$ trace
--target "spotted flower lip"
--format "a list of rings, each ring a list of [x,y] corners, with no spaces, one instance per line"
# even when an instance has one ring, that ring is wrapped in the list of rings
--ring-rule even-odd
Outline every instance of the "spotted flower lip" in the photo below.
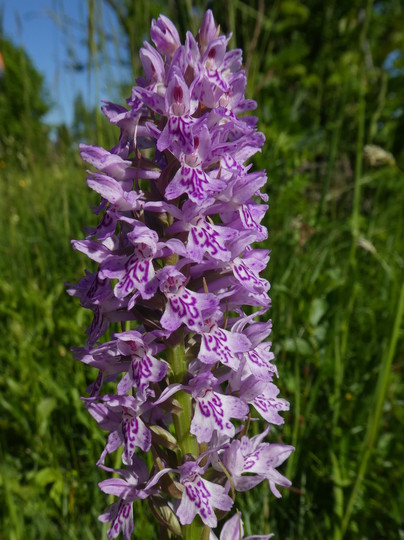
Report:
[[[95,379],[89,386],[83,404],[106,435],[106,444],[96,465],[111,476],[98,485],[103,492],[118,498],[99,519],[110,524],[107,537],[131,539],[134,527],[134,501],[147,499],[161,526],[188,540],[200,539],[203,526],[210,531],[210,540],[217,540],[219,533],[213,532],[221,518],[234,508],[236,494],[266,481],[276,498],[291,484],[278,469],[294,449],[279,442],[269,428],[251,438],[249,425],[257,418],[269,425],[281,425],[289,405],[277,386],[278,373],[270,340],[272,323],[265,318],[271,303],[268,293],[271,287],[265,276],[271,252],[254,244],[268,239],[265,219],[268,203],[266,171],[253,171],[250,159],[264,146],[265,136],[257,130],[258,118],[247,114],[258,105],[245,97],[247,82],[240,49],[227,50],[231,35],[222,36],[211,11],[206,12],[196,37],[187,31],[183,42],[175,26],[164,14],[152,21],[150,34],[154,46],[145,42],[138,55],[145,74],[137,79],[126,106],[103,102],[102,110],[110,123],[120,129],[119,140],[110,150],[98,146],[80,145],[81,156],[91,169],[87,174],[87,186],[100,196],[100,204],[93,209],[99,220],[97,226],[86,229],[86,238],[72,241],[73,248],[89,258],[93,267],[77,284],[68,284],[68,293],[94,314],[84,347],[74,349],[74,357],[96,371]],[[245,534],[239,511],[226,519],[219,540],[239,540]],[[272,535],[246,537],[266,540]],[[121,459],[121,466],[109,466]]]
[[[263,435],[261,434],[250,439],[244,436],[237,440],[234,440],[225,450],[221,458],[223,464],[230,473],[233,481],[234,487],[240,491],[248,491],[267,478],[271,490],[278,499],[281,495],[279,491],[276,487],[276,484],[286,487],[290,487],[291,482],[277,471],[277,467],[279,466],[287,459],[294,449],[292,446],[277,444],[262,443]],[[264,437],[269,431],[268,429],[264,431]]]
[[[103,403],[91,402],[88,406],[88,410],[102,428],[109,431],[108,441],[104,451],[100,459],[102,463],[106,455],[113,452],[122,446],[124,450],[122,460],[125,465],[131,464],[133,455],[136,447],[140,448],[143,452],[147,452],[151,446],[151,433],[141,418],[139,412],[139,402],[130,395],[123,396],[104,396]]]
[[[233,505],[231,497],[226,493],[226,489],[222,486],[207,480],[202,477],[204,470],[195,462],[192,463],[186,463],[179,467],[180,475],[180,482],[184,487],[184,491],[181,499],[181,503],[177,510],[177,514],[182,524],[191,524],[197,514],[198,514],[205,525],[213,528],[217,526],[217,519],[214,510],[215,508],[224,511],[230,510]]]
[[[218,303],[217,299],[213,294],[197,293],[185,288],[184,284],[186,280],[185,276],[178,271],[173,267],[165,267],[159,272],[160,289],[167,298],[166,308],[161,318],[161,324],[163,328],[172,332],[176,330],[183,324],[192,330],[197,330],[203,327],[204,321],[207,317],[211,316],[218,309]]]
[[[230,420],[231,418],[246,419],[249,409],[247,403],[235,396],[222,394],[218,389],[218,381],[209,373],[204,372],[194,378],[191,383],[192,387],[192,394],[195,400],[195,410],[191,425],[191,432],[196,438],[199,443],[210,442],[215,431],[223,433],[232,438],[235,434],[235,430],[234,426]]]

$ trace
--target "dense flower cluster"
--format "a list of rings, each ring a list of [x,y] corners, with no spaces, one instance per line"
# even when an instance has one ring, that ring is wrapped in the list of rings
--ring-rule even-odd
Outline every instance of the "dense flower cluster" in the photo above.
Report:
[[[120,128],[119,143],[111,150],[81,145],[82,158],[100,172],[90,172],[86,183],[101,196],[101,205],[94,211],[102,216],[97,228],[89,230],[87,239],[73,242],[73,246],[99,265],[67,291],[94,313],[85,347],[74,351],[79,360],[98,369],[98,377],[88,389],[89,397],[83,400],[91,415],[109,435],[98,465],[115,476],[99,484],[102,490],[119,498],[99,519],[111,523],[107,537],[129,539],[133,530],[133,501],[148,498],[156,518],[171,531],[188,538],[186,525],[196,520],[211,530],[217,527],[217,521],[233,508],[235,491],[245,491],[267,479],[274,495],[281,496],[276,486],[291,485],[276,469],[294,449],[290,446],[263,442],[269,430],[249,439],[248,430],[251,420],[261,417],[269,424],[283,424],[279,412],[288,410],[288,402],[278,396],[279,391],[274,382],[277,374],[270,342],[271,323],[255,320],[270,306],[269,283],[259,275],[269,262],[269,251],[251,247],[267,238],[267,229],[260,223],[267,209],[267,196],[259,190],[267,183],[265,171],[252,172],[246,161],[263,146],[264,136],[256,131],[257,117],[240,115],[255,108],[256,102],[244,98],[246,83],[240,50],[225,51],[230,37],[220,35],[209,10],[195,39],[189,31],[182,46],[175,26],[164,15],[152,21],[151,36],[156,48],[146,43],[139,53],[145,76],[137,80],[127,108],[107,102],[102,108],[109,121]],[[226,522],[220,534],[210,533],[212,539],[242,538],[242,520],[238,512]],[[110,468],[106,457],[122,448],[122,469]],[[106,383],[117,382],[116,394],[103,393]],[[100,339],[108,332],[110,339],[101,343]]]

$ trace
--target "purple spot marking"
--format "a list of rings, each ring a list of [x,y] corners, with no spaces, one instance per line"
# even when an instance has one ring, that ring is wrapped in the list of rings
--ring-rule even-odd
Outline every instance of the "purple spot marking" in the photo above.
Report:
[[[212,417],[215,421],[218,426],[218,428],[222,430],[224,427],[223,423],[224,417],[223,405],[221,400],[218,395],[213,393],[212,391],[208,391],[205,396],[209,393],[212,395],[212,399],[199,399],[199,406],[202,414],[207,418]],[[225,427],[230,427],[227,423]]]

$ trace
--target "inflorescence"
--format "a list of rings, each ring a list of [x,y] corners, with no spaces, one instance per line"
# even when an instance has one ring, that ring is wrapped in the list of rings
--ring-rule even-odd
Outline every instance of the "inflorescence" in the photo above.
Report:
[[[85,347],[75,350],[75,357],[99,371],[83,402],[100,427],[110,434],[97,466],[114,475],[100,483],[101,491],[119,497],[99,519],[110,524],[108,537],[130,539],[133,529],[133,501],[147,498],[154,515],[168,531],[188,539],[219,537],[211,530],[234,506],[235,491],[247,491],[266,479],[275,496],[281,497],[276,485],[288,487],[291,482],[276,470],[292,452],[293,446],[264,442],[271,426],[284,423],[279,413],[290,408],[274,382],[278,375],[270,342],[271,322],[256,321],[270,306],[268,281],[259,276],[269,262],[269,251],[251,246],[267,239],[267,230],[261,223],[267,208],[267,195],[260,190],[268,180],[264,171],[252,172],[247,160],[263,147],[264,135],[256,131],[257,117],[242,114],[257,107],[255,102],[244,97],[246,82],[240,49],[225,51],[230,38],[221,34],[208,10],[196,38],[188,31],[183,46],[173,23],[163,15],[152,22],[151,37],[156,49],[146,42],[139,53],[145,76],[137,80],[127,107],[105,102],[102,110],[110,122],[120,128],[119,143],[109,151],[99,147],[81,145],[81,157],[99,172],[90,171],[86,183],[101,196],[101,202],[94,212],[102,217],[97,227],[89,230],[85,240],[72,241],[74,248],[84,253],[99,266],[67,290],[94,313]],[[238,511],[223,526],[219,539],[243,538],[242,517]],[[268,425],[262,433],[249,438],[249,425],[261,417]],[[122,469],[109,466],[108,455],[121,451]]]

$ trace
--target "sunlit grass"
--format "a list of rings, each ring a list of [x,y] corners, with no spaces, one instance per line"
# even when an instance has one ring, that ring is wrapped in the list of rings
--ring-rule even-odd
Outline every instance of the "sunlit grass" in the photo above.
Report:
[[[352,244],[349,206],[340,209],[337,219],[315,223],[315,208],[305,196],[310,188],[310,178],[294,177],[272,194],[270,220],[272,259],[268,273],[273,285],[273,341],[278,360],[282,392],[292,403],[284,428],[271,435],[297,447],[287,466],[287,473],[293,480],[293,489],[276,503],[265,484],[242,498],[247,532],[277,532],[283,538],[318,538],[333,534],[338,539],[348,504],[351,534],[361,530],[371,514],[377,527],[386,527],[383,537],[392,538],[399,525],[402,486],[396,479],[403,476],[401,432],[404,420],[400,398],[404,387],[400,377],[403,360],[397,350],[402,310],[399,305],[402,271],[402,173],[387,168],[383,180],[380,171],[368,171],[366,200],[370,209],[356,247],[355,267],[350,259]],[[0,304],[1,326],[0,422],[2,431],[0,480],[5,538],[99,538],[101,528],[96,518],[109,502],[96,485],[104,476],[94,465],[103,447],[104,436],[83,408],[80,399],[91,377],[91,371],[72,359],[69,347],[82,344],[89,315],[64,293],[63,282],[78,279],[83,271],[82,259],[73,252],[68,239],[82,236],[81,227],[90,221],[89,205],[94,203],[84,183],[84,170],[65,164],[24,174],[6,171],[1,189],[1,259]],[[153,538],[153,529],[139,503],[136,510],[139,538]],[[389,510],[383,504],[386,491],[393,493]]]

